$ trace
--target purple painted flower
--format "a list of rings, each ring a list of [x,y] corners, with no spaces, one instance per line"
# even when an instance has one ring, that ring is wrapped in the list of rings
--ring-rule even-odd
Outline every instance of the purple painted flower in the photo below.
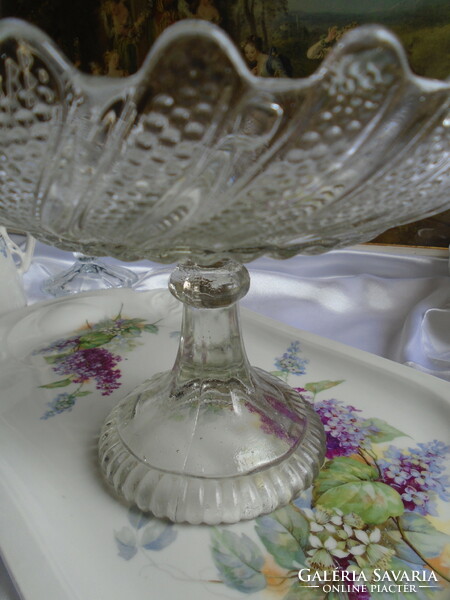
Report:
[[[270,435],[273,435],[280,439],[291,440],[291,437],[287,431],[278,422],[267,415],[263,410],[247,401],[246,404],[246,408],[252,413],[258,414],[260,419],[260,426],[261,430]]]
[[[275,359],[275,365],[280,371],[297,375],[305,374],[305,368],[309,361],[298,356],[301,351],[299,341],[295,341],[290,344],[285,353],[280,357]]]
[[[115,355],[103,348],[97,347],[96,348],[82,349],[75,352],[62,359],[54,368],[55,372],[62,375],[69,375],[73,377],[72,381],[75,383],[83,383],[92,379],[96,379],[96,388],[102,392],[102,395],[109,395],[120,386],[119,380],[121,376],[120,370],[114,368],[122,359],[119,355]]]
[[[293,389],[298,393],[299,393],[303,400],[304,400],[310,403],[310,404],[314,404],[314,394],[310,391],[304,388],[300,387],[294,387]]]
[[[260,418],[261,428],[266,434],[274,435],[280,439],[284,439],[288,441],[293,441],[297,438],[288,432],[284,426],[279,423],[280,419],[276,418],[278,413],[288,418],[290,422],[301,424],[303,421],[302,416],[298,414],[286,403],[269,396],[266,400],[275,411],[274,418],[270,417],[265,411],[249,402],[246,402],[246,406],[249,412],[258,414]]]
[[[352,454],[357,453],[360,448],[365,446],[366,437],[379,430],[373,425],[366,425],[364,419],[360,419],[356,413],[361,411],[350,405],[344,405],[342,402],[335,399],[329,399],[317,403],[314,407],[322,422],[326,433],[327,451],[326,455],[328,459],[340,456],[348,456]]]
[[[446,454],[450,453],[450,446],[436,440],[425,444],[420,444],[416,447],[402,450],[390,445],[383,458],[379,463],[383,481],[398,491],[402,498],[406,510],[418,512],[423,515],[432,514],[437,514],[434,504],[434,498],[438,497],[445,501],[450,501],[450,494],[448,490],[450,486],[450,481],[448,476],[444,474],[445,468],[444,460]]]
[[[278,413],[287,417],[292,421],[298,423],[303,423],[303,418],[299,414],[294,411],[293,407],[291,407],[286,403],[269,396],[267,400],[271,407]]]

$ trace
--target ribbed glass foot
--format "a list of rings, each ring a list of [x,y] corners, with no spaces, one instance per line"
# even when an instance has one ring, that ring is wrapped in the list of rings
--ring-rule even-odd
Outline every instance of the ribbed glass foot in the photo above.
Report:
[[[74,253],[76,260],[74,264],[66,271],[46,280],[42,286],[44,292],[56,297],[90,291],[113,288],[131,287],[137,281],[138,277],[134,272],[127,268],[113,265],[109,265],[95,257]]]
[[[113,410],[103,426],[99,443],[100,464],[106,479],[121,496],[141,509],[177,522],[217,524],[253,518],[287,503],[311,484],[322,463],[324,455],[324,433],[320,420],[308,402],[281,380],[249,365],[241,340],[236,301],[246,293],[249,283],[247,269],[233,262],[228,261],[212,267],[182,266],[173,273],[169,287],[174,295],[184,302],[184,315],[178,357],[172,370],[155,376],[133,392]]]

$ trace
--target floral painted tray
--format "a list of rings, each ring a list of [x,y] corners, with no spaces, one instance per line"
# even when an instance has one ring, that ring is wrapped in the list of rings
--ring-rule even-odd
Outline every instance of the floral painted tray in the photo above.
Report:
[[[147,600],[207,600],[215,598],[270,600],[448,600],[450,594],[450,499],[449,462],[450,384],[372,355],[290,328],[247,311],[243,313],[244,334],[251,363],[276,373],[313,403],[327,430],[328,458],[313,488],[289,506],[254,521],[211,528],[168,524],[120,504],[103,485],[96,463],[96,444],[100,426],[114,403],[147,376],[170,367],[175,356],[181,312],[176,301],[165,291],[140,292],[113,290],[54,300],[0,318],[0,550],[24,600],[122,600],[128,598]]]

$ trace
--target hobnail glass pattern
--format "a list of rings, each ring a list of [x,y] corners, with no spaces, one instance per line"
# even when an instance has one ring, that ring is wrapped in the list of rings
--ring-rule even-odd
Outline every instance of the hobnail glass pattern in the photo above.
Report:
[[[159,38],[141,69],[130,78],[114,79],[81,75],[43,33],[24,23],[6,19],[0,27],[2,94],[0,100],[0,148],[1,172],[0,221],[9,226],[18,227],[49,243],[94,255],[112,255],[126,260],[147,258],[171,263],[187,256],[202,260],[209,256],[250,260],[264,253],[283,258],[299,252],[320,252],[371,238],[389,227],[412,221],[443,209],[448,203],[449,171],[450,83],[421,79],[409,72],[404,52],[394,37],[379,26],[366,26],[348,33],[312,77],[297,80],[256,78],[249,73],[241,57],[224,32],[207,23],[184,21],[172,27]]]

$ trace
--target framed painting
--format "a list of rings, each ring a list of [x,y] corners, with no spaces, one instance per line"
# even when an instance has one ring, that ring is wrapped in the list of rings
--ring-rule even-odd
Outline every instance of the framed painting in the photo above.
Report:
[[[240,49],[249,69],[258,77],[307,77],[314,72],[339,39],[350,29],[366,23],[379,23],[385,25],[398,36],[406,51],[412,70],[419,75],[442,80],[450,76],[450,2],[445,0],[84,0],[69,3],[64,0],[4,0],[0,5],[0,15],[18,17],[34,23],[49,34],[77,67],[86,72],[111,76],[126,76],[139,68],[156,38],[170,25],[182,19],[203,19],[222,27]],[[380,243],[396,243],[427,246],[448,247],[450,242],[450,211],[437,217],[391,231],[376,239]]]

